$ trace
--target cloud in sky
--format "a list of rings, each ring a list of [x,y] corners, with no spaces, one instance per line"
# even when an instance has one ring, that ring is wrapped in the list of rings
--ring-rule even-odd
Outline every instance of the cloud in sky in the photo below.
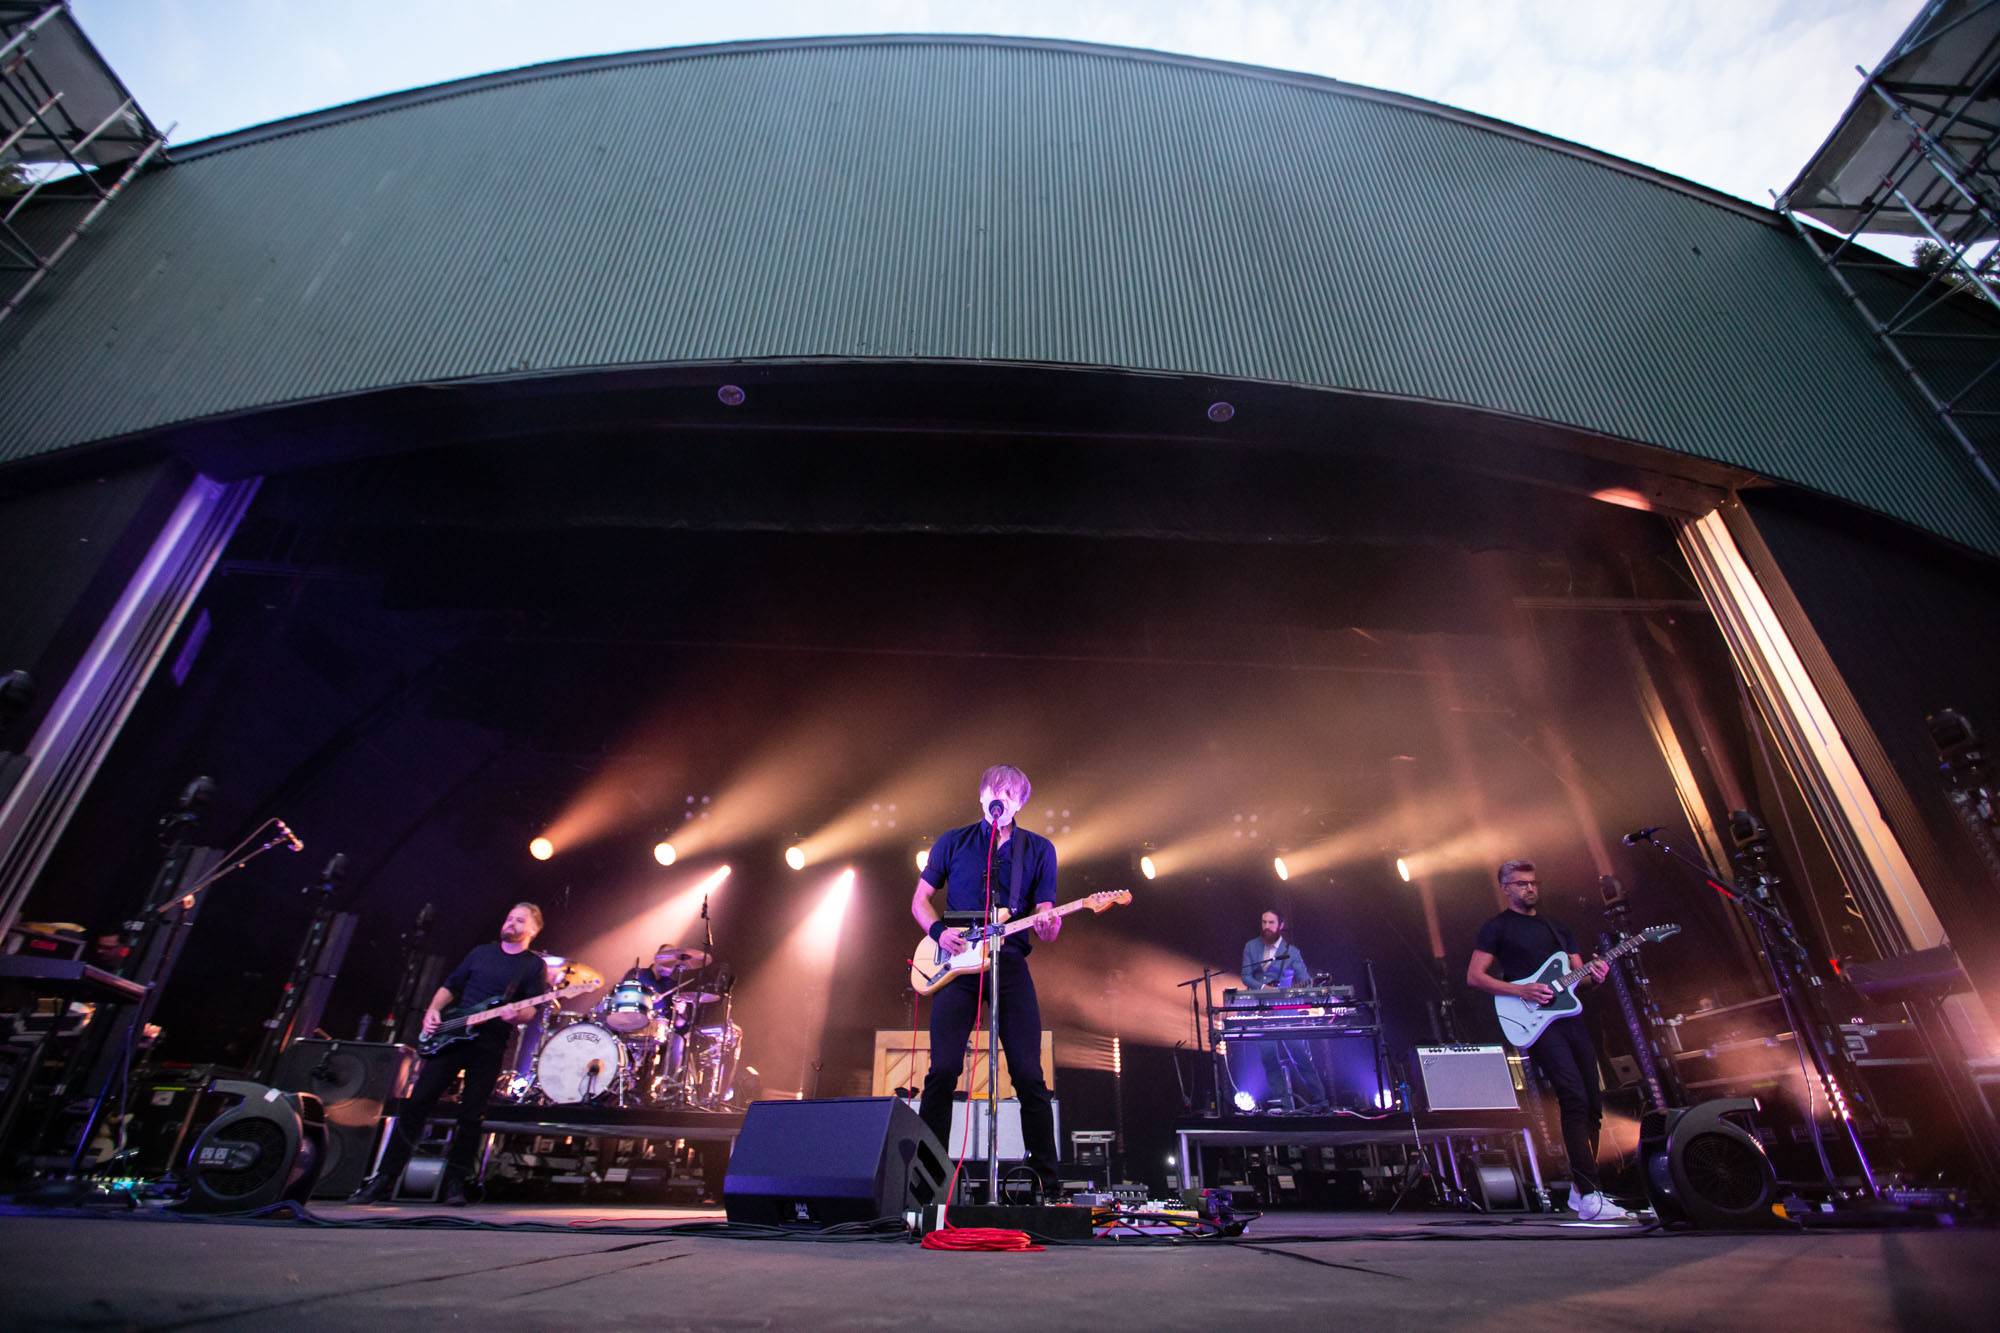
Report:
[[[289,0],[73,0],[77,17],[157,122],[179,122],[179,142],[374,95],[502,68],[604,52],[766,37],[881,32],[977,32],[1064,38],[1142,47],[1319,74],[1443,102],[1618,154],[1762,204],[1789,181],[1830,129],[1860,83],[1854,65],[1872,66],[1918,10],[1917,0],[1668,0],[1622,6],[1595,0],[1119,0],[1030,0],[985,5],[914,0],[740,0],[731,4],[577,0],[553,8],[541,0],[329,0],[308,6]]]

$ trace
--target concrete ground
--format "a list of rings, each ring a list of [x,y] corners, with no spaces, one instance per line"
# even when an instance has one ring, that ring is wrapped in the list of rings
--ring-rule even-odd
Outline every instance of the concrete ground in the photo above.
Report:
[[[1095,1245],[1024,1254],[935,1254],[908,1243],[721,1240],[656,1230],[704,1214],[656,1209],[492,1206],[448,1213],[318,1206],[314,1217],[354,1226],[0,1211],[0,1327],[28,1329],[383,1329],[450,1325],[582,1331],[618,1329],[1134,1328],[1596,1328],[1621,1330],[1815,1327],[1991,1330],[2000,1306],[2000,1230],[1979,1228],[1732,1235],[1679,1234],[1452,1215],[1270,1214],[1241,1241],[1154,1247]],[[556,1231],[501,1230],[524,1221]],[[429,1216],[425,1225],[379,1226]]]

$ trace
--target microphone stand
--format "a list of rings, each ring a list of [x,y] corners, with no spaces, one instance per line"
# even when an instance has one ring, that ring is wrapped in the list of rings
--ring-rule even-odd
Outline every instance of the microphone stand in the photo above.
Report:
[[[989,937],[988,1032],[988,1094],[987,1153],[988,1173],[986,1203],[990,1207],[999,1205],[998,1108],[998,1077],[1000,1050],[998,1030],[1001,959],[999,955],[1005,939]],[[1000,828],[998,821],[1003,809],[994,813],[987,869],[985,927],[990,931],[996,927],[998,914],[992,884],[994,854],[999,844]]]
[[[1205,968],[1200,975],[1177,983],[1177,987],[1188,988],[1199,1047],[1209,1056],[1211,1067],[1211,1100],[1210,1118],[1219,1118],[1223,1115],[1221,1057],[1213,1037],[1213,1010],[1212,979],[1218,976],[1229,975],[1226,970]]]
[[[1742,911],[1752,927],[1774,983],[1775,992],[1803,1059],[1809,1057],[1815,1075],[1843,1129],[1859,1168],[1865,1193],[1873,1200],[1881,1197],[1873,1169],[1819,1036],[1817,1025],[1803,1020],[1811,1017],[1803,1011],[1801,980],[1808,977],[1809,955],[1790,921],[1774,902],[1765,901],[1770,886],[1761,872],[1751,872],[1756,881],[1755,890],[1724,884],[1703,861],[1675,849],[1657,837],[1657,830],[1648,830],[1627,840],[1629,845],[1645,844],[1691,869],[1704,883]],[[1827,1185],[1838,1193],[1841,1187],[1827,1156],[1808,1083],[1807,1123]]]

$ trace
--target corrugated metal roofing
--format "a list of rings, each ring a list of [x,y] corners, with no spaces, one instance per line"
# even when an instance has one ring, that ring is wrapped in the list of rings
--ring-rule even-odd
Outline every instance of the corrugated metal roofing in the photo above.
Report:
[[[577,368],[754,358],[983,358],[1195,373],[1417,397],[1539,417],[1722,462],[1853,500],[1981,550],[2000,551],[2000,518],[1795,238],[1734,202],[1462,113],[1321,81],[1103,47],[944,38],[772,43],[611,58],[445,86],[221,140],[136,184],[21,315],[0,325],[0,461],[221,413],[418,382]]]

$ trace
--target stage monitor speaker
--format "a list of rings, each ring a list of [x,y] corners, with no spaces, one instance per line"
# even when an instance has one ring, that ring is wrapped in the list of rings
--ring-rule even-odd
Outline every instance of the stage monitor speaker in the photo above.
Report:
[[[891,1217],[941,1201],[951,1168],[943,1149],[915,1112],[895,1097],[874,1097],[792,1101],[758,1101],[749,1106],[731,1155],[724,1190],[724,1209],[729,1222],[812,1228]]]
[[[371,1171],[386,1105],[406,1097],[418,1062],[413,1048],[401,1044],[342,1041],[308,1040],[291,1044],[279,1061],[274,1081],[279,1090],[312,1093],[322,1104],[327,1130],[327,1154],[314,1197],[344,1197],[358,1187]]]
[[[227,1080],[214,1083],[212,1092],[236,1099],[236,1105],[219,1115],[202,1133],[190,1155],[184,1173],[189,1193],[178,1207],[191,1212],[249,1212],[283,1201],[303,1203],[309,1196],[325,1157],[325,1130],[319,1101],[310,1093],[287,1093],[254,1082]]]
[[[1497,1045],[1417,1046],[1413,1064],[1424,1109],[1434,1112],[1480,1110],[1521,1111],[1520,1103],[1505,1049]]]
[[[1640,1161],[1649,1200],[1662,1224],[1690,1226],[1699,1229],[1740,1229],[1770,1227],[1779,1222],[1771,1207],[1777,1198],[1776,1176],[1760,1141],[1753,1134],[1723,1117],[1759,1109],[1753,1098],[1715,1099],[1692,1107],[1649,1111],[1641,1118]]]

